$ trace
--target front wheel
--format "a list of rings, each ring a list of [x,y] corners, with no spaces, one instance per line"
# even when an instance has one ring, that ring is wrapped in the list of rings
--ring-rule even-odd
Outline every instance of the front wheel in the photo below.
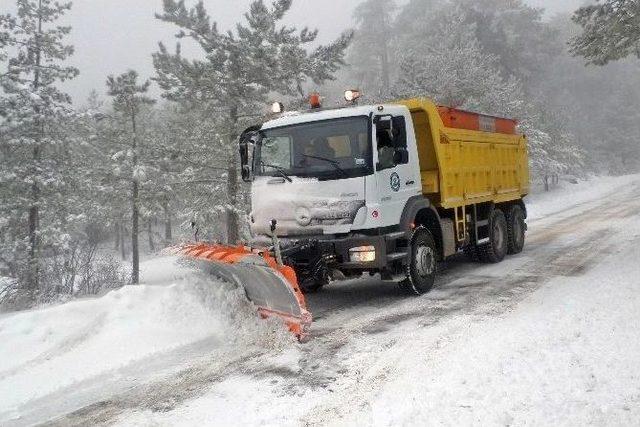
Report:
[[[410,251],[408,263],[406,270],[406,279],[403,280],[402,287],[413,294],[421,295],[430,291],[434,284],[436,272],[437,260],[437,248],[432,235],[428,230],[422,227],[417,227],[413,233],[410,242]]]

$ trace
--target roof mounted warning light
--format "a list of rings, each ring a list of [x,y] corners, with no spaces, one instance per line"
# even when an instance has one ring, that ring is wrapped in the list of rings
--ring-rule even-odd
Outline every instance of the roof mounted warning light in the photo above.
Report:
[[[319,93],[315,92],[314,92],[310,94],[309,98],[309,102],[311,109],[317,109],[321,108],[321,98]]]
[[[271,112],[275,114],[280,114],[284,112],[284,105],[280,102],[274,102],[271,107]]]
[[[358,99],[361,97],[361,93],[359,90],[355,89],[349,89],[344,92],[344,97],[347,102],[352,104],[356,104]]]

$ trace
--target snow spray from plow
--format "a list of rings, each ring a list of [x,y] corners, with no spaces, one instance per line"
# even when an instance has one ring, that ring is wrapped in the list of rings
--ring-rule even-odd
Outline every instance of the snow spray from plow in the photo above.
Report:
[[[178,248],[173,252],[200,261],[200,267],[207,273],[226,282],[231,283],[244,289],[247,297],[257,308],[258,313],[262,318],[277,317],[282,319],[292,333],[302,340],[307,339],[312,317],[306,306],[304,296],[298,285],[296,274],[291,267],[279,264],[275,258],[266,250],[262,251],[242,246],[228,246],[202,243],[183,246]]]

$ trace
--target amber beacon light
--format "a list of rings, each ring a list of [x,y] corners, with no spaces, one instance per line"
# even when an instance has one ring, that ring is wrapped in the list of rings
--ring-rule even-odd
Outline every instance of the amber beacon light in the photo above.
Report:
[[[316,109],[321,108],[321,98],[319,93],[315,92],[309,96],[309,103],[312,109]]]

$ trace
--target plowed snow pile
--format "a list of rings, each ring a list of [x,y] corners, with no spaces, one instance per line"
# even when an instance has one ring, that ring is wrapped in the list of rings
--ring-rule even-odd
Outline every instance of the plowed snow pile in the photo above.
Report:
[[[29,400],[46,395],[58,389],[118,368],[137,360],[205,339],[214,348],[254,341],[257,335],[268,333],[266,322],[260,322],[240,291],[225,284],[212,282],[211,278],[188,266],[178,266],[173,257],[163,257],[144,264],[142,274],[144,285],[124,287],[99,298],[86,299],[55,306],[0,316],[0,380],[1,412],[15,407]]]

